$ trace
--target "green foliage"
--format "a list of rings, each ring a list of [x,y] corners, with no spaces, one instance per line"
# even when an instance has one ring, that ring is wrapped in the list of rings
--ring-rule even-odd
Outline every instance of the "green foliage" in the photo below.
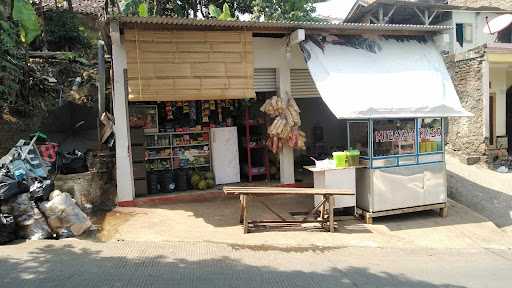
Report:
[[[39,20],[33,7],[29,0],[14,0],[13,13],[12,18],[19,22],[20,26],[20,34],[22,41],[28,44],[41,34],[41,30]]]
[[[214,5],[212,4],[209,5],[209,10],[210,16],[219,20],[235,20],[235,19],[231,14],[229,5],[226,3],[224,3],[222,11]]]
[[[203,0],[199,1],[195,0],[123,0],[125,1],[118,0],[122,8],[122,12],[124,15],[135,16],[142,16],[139,10],[139,6],[143,3],[147,6],[147,16],[168,16],[190,18],[188,17],[197,18],[195,17],[208,18],[212,17],[219,18],[212,15],[220,15],[224,14],[223,18],[227,20],[230,19],[234,19],[233,12],[244,13],[249,13],[252,11],[251,0]],[[210,8],[212,4],[221,14],[211,14]],[[223,5],[223,11],[221,11],[216,7]],[[229,14],[223,12],[229,10]]]
[[[44,28],[48,49],[51,51],[84,51],[92,45],[82,31],[84,28],[80,26],[80,22],[78,16],[74,13],[68,10],[52,10],[46,12],[44,15]]]
[[[127,0],[122,1],[118,0],[121,4],[123,14],[133,16],[167,16],[193,18],[215,18],[221,20],[233,20],[237,17],[235,15],[248,13],[253,15],[253,19],[260,20],[263,18],[268,21],[321,21],[321,19],[313,16],[315,9],[314,5],[318,0],[216,0]],[[144,8],[140,11],[139,7],[143,4]],[[222,5],[222,11],[218,8]]]
[[[142,17],[153,16],[155,11],[156,5],[156,1],[138,0],[128,0],[121,2],[123,3],[122,10],[123,14],[131,16],[137,16]]]
[[[138,10],[138,16],[145,17],[147,17],[149,15],[148,12],[148,7],[146,3],[141,3],[140,5],[139,3]]]
[[[262,17],[267,21],[281,21],[316,22],[321,21],[321,19],[312,15],[315,11],[314,3],[319,2],[314,0],[254,0],[252,4],[253,8],[253,18],[258,20]]]
[[[15,22],[6,19],[1,15],[4,15],[3,7],[0,6],[0,34],[0,110],[2,110],[8,105],[13,104],[16,100],[16,94],[19,89],[25,66],[25,52],[19,36],[20,30]]]

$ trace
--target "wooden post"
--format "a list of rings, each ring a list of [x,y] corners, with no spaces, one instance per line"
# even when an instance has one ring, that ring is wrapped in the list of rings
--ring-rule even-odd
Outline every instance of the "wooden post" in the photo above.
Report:
[[[327,196],[329,200],[329,224],[331,234],[333,231],[334,233],[334,196],[332,195],[327,195]]]
[[[247,213],[248,199],[248,195],[243,195],[243,224],[244,234],[246,234],[249,232],[248,229],[248,217]]]
[[[446,204],[447,205],[443,208],[440,208],[439,213],[440,217],[446,218],[448,215],[448,205]]]
[[[277,70],[278,76],[279,92],[279,96],[285,100],[289,97],[293,97],[291,94],[291,87],[290,64],[288,60],[288,48],[286,36],[281,43],[281,55]],[[285,144],[279,154],[280,168],[280,182],[283,184],[290,184],[295,183],[294,170],[294,156],[293,149],[286,145]]]
[[[366,212],[362,215],[364,215],[364,220],[365,224],[373,224],[373,219],[370,213],[366,213]]]
[[[118,22],[112,21],[110,27],[112,46],[113,76],[113,110],[115,121],[114,129],[115,135],[116,157],[116,171],[117,195],[118,201],[124,201],[133,200],[135,195],[134,188],[134,181],[130,148],[130,134],[128,118],[128,103],[126,87],[125,69],[127,68],[126,53],[121,38]]]

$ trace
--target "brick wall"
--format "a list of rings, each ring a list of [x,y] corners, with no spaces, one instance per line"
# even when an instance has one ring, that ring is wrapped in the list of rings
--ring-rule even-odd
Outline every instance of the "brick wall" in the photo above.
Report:
[[[465,6],[474,7],[495,7],[507,10],[512,10],[512,1],[510,0],[450,0],[447,2],[451,5]]]
[[[473,157],[480,157],[486,154],[486,147],[483,129],[484,106],[482,92],[482,65],[485,58],[485,47],[479,47],[464,53],[450,56],[447,59],[447,65],[462,105],[467,111],[472,113],[474,117],[453,117],[449,118],[448,138],[447,137],[448,149],[459,152],[464,158]]]

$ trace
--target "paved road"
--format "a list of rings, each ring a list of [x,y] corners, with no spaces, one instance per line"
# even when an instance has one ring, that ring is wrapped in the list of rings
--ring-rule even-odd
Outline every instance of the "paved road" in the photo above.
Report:
[[[78,240],[34,241],[0,247],[0,287],[193,287],[365,287],[509,287],[512,280],[512,250],[415,250],[372,248],[324,248],[315,246],[300,248],[283,248],[263,246],[241,246],[202,242],[112,242],[102,243]]]

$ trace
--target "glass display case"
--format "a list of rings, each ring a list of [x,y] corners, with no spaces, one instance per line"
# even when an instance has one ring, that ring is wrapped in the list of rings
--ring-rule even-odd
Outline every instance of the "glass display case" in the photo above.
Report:
[[[367,163],[367,168],[358,169],[356,173],[356,201],[358,211],[366,217],[367,223],[371,222],[371,217],[388,215],[410,211],[415,211],[440,208],[444,216],[446,212],[447,189],[446,170],[444,159],[444,129],[443,118],[403,118],[383,119],[351,120],[347,121],[349,147],[360,150],[362,160]]]
[[[352,149],[360,150],[362,159],[367,160],[369,168],[396,167],[444,161],[444,149],[443,118],[402,118],[400,119],[382,119],[360,120],[348,121],[348,146]]]

